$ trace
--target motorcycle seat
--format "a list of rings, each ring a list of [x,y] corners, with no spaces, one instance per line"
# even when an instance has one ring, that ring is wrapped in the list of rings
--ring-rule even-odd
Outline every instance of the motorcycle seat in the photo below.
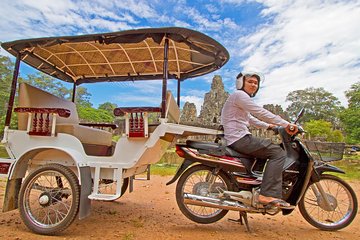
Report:
[[[230,148],[225,146],[221,146],[220,144],[216,143],[208,142],[204,142],[189,140],[187,140],[186,143],[189,147],[194,148],[200,150],[204,150],[202,151],[203,153],[219,155],[223,155],[240,158],[246,158],[251,159],[254,158],[250,156],[242,153],[240,153]]]
[[[226,147],[226,155],[229,156],[240,158],[254,159],[253,158],[253,157],[249,155],[241,153],[238,152],[232,149],[233,148]]]
[[[186,142],[186,146],[187,145],[190,147],[197,149],[212,150],[216,150],[221,149],[221,147],[220,145],[216,143],[206,142],[195,141],[191,140],[187,140]]]

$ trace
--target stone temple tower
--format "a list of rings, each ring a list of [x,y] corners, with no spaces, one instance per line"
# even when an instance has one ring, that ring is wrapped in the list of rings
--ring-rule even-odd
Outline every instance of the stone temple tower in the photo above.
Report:
[[[229,95],[229,93],[225,91],[221,76],[217,75],[215,75],[212,82],[210,92],[206,93],[204,98],[204,102],[201,109],[199,117],[199,121],[201,125],[208,126],[217,126],[221,123],[220,122],[221,111],[224,104]]]
[[[184,124],[194,125],[197,124],[197,112],[196,107],[194,103],[186,102],[185,103],[182,110],[180,120],[181,123]]]

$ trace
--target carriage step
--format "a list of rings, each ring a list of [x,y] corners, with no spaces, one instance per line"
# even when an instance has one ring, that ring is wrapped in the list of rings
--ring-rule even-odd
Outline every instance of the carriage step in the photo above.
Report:
[[[92,200],[108,201],[112,201],[118,199],[120,196],[120,194],[92,194],[87,197]]]

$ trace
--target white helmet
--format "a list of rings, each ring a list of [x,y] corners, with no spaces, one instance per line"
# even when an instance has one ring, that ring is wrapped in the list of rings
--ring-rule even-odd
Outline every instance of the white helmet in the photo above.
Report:
[[[238,90],[242,90],[244,85],[244,77],[248,77],[255,76],[258,80],[258,89],[260,88],[260,82],[261,84],[264,80],[264,75],[262,73],[253,71],[244,71],[240,73],[239,73],[236,79],[236,89]],[[254,97],[258,90],[252,95],[252,97]]]

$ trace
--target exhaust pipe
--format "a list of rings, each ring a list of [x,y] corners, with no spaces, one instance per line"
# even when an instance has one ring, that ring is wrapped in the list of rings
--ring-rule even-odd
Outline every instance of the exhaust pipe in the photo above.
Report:
[[[223,209],[225,210],[242,211],[257,213],[261,212],[261,211],[251,206],[248,206],[236,201],[227,200],[223,200],[216,198],[206,197],[197,195],[189,194],[184,194],[184,203],[190,205],[200,206],[207,207]]]

